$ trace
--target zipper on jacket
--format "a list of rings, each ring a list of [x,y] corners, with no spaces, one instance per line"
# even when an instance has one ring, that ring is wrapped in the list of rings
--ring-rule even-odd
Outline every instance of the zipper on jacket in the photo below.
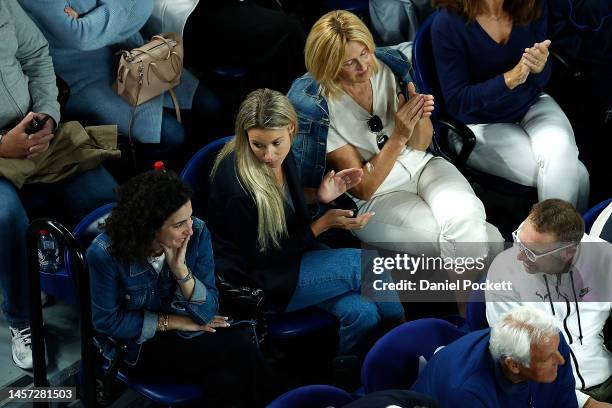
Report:
[[[569,340],[569,345],[573,344],[573,338],[570,333],[568,328],[567,321],[570,316],[571,308],[570,302],[567,297],[560,292],[557,286],[557,293],[562,297],[563,297],[566,303],[566,315],[563,320],[564,330]],[[585,388],[585,382],[580,372],[578,361],[571,347],[571,345],[569,349],[571,357],[575,367],[576,373],[581,383],[581,388],[582,392]]]

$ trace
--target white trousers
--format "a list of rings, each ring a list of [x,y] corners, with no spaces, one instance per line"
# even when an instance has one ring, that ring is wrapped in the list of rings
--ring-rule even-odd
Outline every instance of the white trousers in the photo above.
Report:
[[[440,255],[444,257],[469,256],[475,257],[488,255],[492,243],[498,248],[503,239],[497,228],[486,222],[486,216],[484,207],[463,175],[450,163],[439,157],[433,157],[413,179],[407,181],[404,189],[375,197],[367,202],[361,202],[359,213],[371,211],[376,213],[363,229],[354,231],[355,235],[362,241],[390,250],[407,252],[413,254]]]
[[[537,187],[539,201],[551,198],[558,198],[571,202],[581,213],[587,209],[589,192],[589,175],[587,169],[578,159],[578,150],[571,125],[565,114],[553,98],[546,94],[541,94],[539,98],[530,108],[519,123],[500,123],[468,125],[475,135],[477,143],[467,162],[473,168],[523,185]]]

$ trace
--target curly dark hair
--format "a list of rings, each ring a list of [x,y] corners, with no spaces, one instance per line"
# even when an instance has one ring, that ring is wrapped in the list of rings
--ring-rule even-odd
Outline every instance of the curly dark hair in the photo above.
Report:
[[[103,227],[111,242],[109,249],[110,254],[119,261],[126,262],[145,262],[150,253],[155,234],[169,216],[170,216],[191,199],[192,191],[173,171],[149,171],[136,176],[117,189],[118,200],[117,205],[106,220]]]
[[[514,24],[518,26],[524,26],[540,17],[542,10],[542,0],[505,0],[503,6],[503,10],[509,14]],[[485,4],[485,0],[432,0],[433,6],[439,8],[445,8],[451,11],[464,16],[471,22],[474,21],[477,15],[482,12]]]

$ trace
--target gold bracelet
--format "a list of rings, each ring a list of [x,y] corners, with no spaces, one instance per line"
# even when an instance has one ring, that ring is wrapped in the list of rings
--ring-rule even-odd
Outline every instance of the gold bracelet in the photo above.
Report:
[[[158,331],[167,331],[168,329],[168,316],[167,314],[159,313],[158,316],[157,327]]]

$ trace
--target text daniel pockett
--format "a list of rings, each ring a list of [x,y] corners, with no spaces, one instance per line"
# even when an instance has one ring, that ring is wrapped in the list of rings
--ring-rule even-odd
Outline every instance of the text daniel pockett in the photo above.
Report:
[[[449,291],[464,290],[507,291],[512,291],[512,281],[502,281],[492,282],[487,279],[483,282],[466,279],[450,280],[446,280],[443,282],[433,282],[426,279],[421,279],[417,281],[403,279],[396,282],[386,282],[382,280],[373,280],[373,286],[374,290],[379,291],[393,290],[400,291]]]

